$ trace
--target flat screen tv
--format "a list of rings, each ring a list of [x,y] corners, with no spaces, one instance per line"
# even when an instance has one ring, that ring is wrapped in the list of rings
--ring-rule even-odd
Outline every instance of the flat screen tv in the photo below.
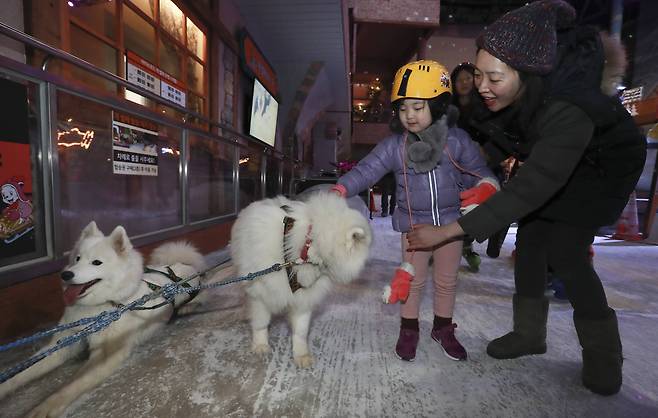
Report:
[[[274,98],[263,86],[258,79],[254,78],[254,86],[252,100],[249,133],[252,136],[271,146],[274,146],[276,130],[278,107],[278,103]]]

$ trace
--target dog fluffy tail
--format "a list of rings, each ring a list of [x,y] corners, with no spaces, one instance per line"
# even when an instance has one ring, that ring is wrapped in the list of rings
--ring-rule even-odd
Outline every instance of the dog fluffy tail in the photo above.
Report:
[[[186,264],[194,267],[199,272],[206,270],[206,263],[201,253],[190,243],[183,241],[177,241],[175,242],[166,243],[157,247],[152,253],[150,257],[149,264],[154,266],[165,265],[172,265],[176,263]]]

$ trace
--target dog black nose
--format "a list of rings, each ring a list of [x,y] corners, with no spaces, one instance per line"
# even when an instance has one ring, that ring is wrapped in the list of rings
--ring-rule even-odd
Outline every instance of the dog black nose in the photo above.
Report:
[[[63,271],[61,274],[61,278],[65,281],[69,281],[69,280],[73,279],[74,275],[75,274],[71,271]]]

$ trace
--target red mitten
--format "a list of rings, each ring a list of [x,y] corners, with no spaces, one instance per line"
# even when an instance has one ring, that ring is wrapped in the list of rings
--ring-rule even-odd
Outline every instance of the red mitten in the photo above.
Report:
[[[485,201],[499,190],[498,189],[495,184],[487,180],[481,182],[476,186],[460,193],[461,204],[460,211],[463,214],[467,213]]]
[[[415,271],[414,266],[407,262],[403,262],[396,270],[391,285],[386,287],[384,291],[383,298],[383,303],[393,304],[399,301],[403,303],[407,300],[410,288],[410,282],[414,279]]]

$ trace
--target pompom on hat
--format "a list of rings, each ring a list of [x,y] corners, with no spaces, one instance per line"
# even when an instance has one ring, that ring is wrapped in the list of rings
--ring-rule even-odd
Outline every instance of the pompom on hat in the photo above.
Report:
[[[569,28],[575,24],[576,12],[574,8],[563,0],[539,0],[507,13],[486,28],[476,41],[477,47],[485,50],[518,71],[541,75],[549,74],[556,64],[557,56],[557,38],[556,31]]]

